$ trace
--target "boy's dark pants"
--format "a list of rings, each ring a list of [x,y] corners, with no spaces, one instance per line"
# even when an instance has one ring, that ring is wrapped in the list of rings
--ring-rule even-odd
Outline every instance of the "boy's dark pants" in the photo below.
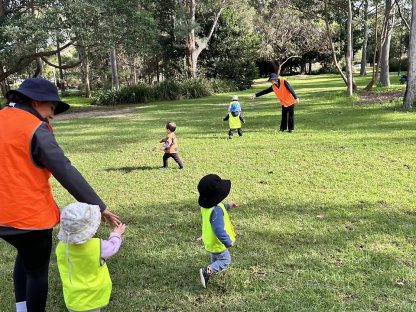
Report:
[[[294,103],[292,106],[286,107],[282,106],[282,118],[281,120],[280,131],[284,131],[287,129],[290,131],[294,130],[294,105],[295,107]]]
[[[237,130],[239,136],[242,136],[243,134],[242,129],[240,128],[236,128],[238,129],[230,129],[228,135],[229,133],[229,137],[232,137],[235,131]]]
[[[168,166],[168,160],[171,156],[174,159],[179,166],[180,170],[181,169],[184,167],[183,163],[180,158],[178,154],[176,153],[164,153],[163,158],[163,167],[167,168]]]

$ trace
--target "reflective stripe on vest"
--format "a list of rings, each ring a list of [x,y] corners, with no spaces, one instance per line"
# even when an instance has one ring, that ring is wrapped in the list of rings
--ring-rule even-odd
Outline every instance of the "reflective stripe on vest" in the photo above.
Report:
[[[241,121],[238,115],[234,117],[230,111],[229,116],[229,128],[232,129],[236,129],[241,128]]]
[[[32,160],[31,147],[31,142],[33,135],[37,129],[42,123],[38,118],[30,113],[20,109],[8,107],[0,110],[0,150],[0,200],[0,226],[6,226],[21,229],[49,229],[56,225],[59,221],[59,211],[52,196],[51,187],[49,183],[50,173],[47,169],[38,167]]]
[[[201,208],[202,222],[202,238],[204,245],[205,249],[210,252],[217,253],[222,252],[226,250],[226,246],[217,238],[212,228],[210,221],[210,217],[214,207],[210,208]],[[233,226],[231,223],[226,207],[225,209],[223,202],[217,205],[222,209],[223,213],[224,224],[224,228],[226,232],[230,237],[233,242],[235,239],[235,234]]]
[[[76,311],[85,311],[100,308],[106,306],[109,302],[112,288],[112,284],[106,264],[100,265],[100,239],[96,238],[92,238],[83,244],[66,244],[59,242],[56,249],[57,263],[63,287],[64,300],[68,309]]]
[[[294,104],[296,100],[295,99],[291,93],[286,87],[283,79],[279,79],[279,83],[280,85],[278,88],[276,84],[272,84],[272,88],[277,98],[280,102],[281,106],[288,107]]]

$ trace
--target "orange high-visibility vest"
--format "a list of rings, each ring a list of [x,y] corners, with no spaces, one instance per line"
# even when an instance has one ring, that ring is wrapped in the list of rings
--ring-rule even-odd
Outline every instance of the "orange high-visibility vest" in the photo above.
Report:
[[[280,102],[281,106],[288,107],[294,104],[296,100],[295,99],[291,93],[286,87],[283,79],[279,79],[280,85],[279,89],[276,84],[272,84],[272,88],[277,98]]]
[[[38,118],[30,113],[20,109],[8,107],[0,110],[0,222],[0,226],[4,226],[22,229],[36,230],[37,229],[49,229],[56,225],[59,221],[59,211],[53,198],[49,180],[51,173],[45,168],[38,167],[31,158],[31,141],[36,129],[43,123]]]
[[[177,142],[176,135],[172,132],[167,135],[167,140],[171,145],[164,151],[167,153],[174,154],[172,153],[177,153]]]

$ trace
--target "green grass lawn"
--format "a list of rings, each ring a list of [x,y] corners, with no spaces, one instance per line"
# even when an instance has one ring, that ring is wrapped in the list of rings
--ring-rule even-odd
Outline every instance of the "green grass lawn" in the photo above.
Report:
[[[137,106],[133,113],[103,117],[61,120],[53,123],[56,138],[68,156],[107,204],[110,210],[118,214],[128,227],[120,252],[107,262],[113,282],[112,298],[107,311],[416,311],[415,245],[416,241],[416,201],[414,190],[416,163],[415,157],[416,117],[415,112],[400,111],[400,99],[380,104],[360,104],[358,98],[346,99],[344,83],[336,76],[323,75],[304,78],[288,77],[301,100],[295,110],[295,133],[279,133],[280,111],[273,93],[251,101],[248,96],[269,86],[266,82],[238,94],[246,119],[243,138],[227,139],[228,123],[222,121],[232,94],[224,94],[196,100],[153,103]],[[200,235],[200,216],[196,189],[199,179],[207,173],[216,173],[233,182],[230,197],[241,205],[230,213],[237,232],[237,244],[231,251],[233,262],[230,269],[213,277],[207,289],[202,289],[197,269],[208,264],[208,254],[197,239]],[[186,168],[180,172],[172,158],[169,171],[158,171],[163,154],[151,151],[164,134],[164,125],[169,119],[176,122],[180,153]],[[15,251],[3,242],[0,246],[0,277],[3,281],[0,293],[0,311],[14,311],[12,273]],[[65,311],[54,253],[51,260],[48,311]],[[57,204],[62,207],[74,200],[54,181],[53,186]],[[110,230],[102,225],[97,236],[106,238]],[[392,76],[394,85],[389,89],[401,89],[397,76]],[[370,78],[356,78],[361,90]]]

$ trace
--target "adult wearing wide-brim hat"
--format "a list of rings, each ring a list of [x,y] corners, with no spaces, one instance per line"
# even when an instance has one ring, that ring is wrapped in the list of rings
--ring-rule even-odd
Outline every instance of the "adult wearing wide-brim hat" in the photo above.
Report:
[[[16,304],[16,311],[45,311],[48,287],[48,271],[52,242],[52,229],[59,221],[59,211],[53,197],[49,180],[51,174],[78,201],[99,206],[103,217],[113,225],[121,223],[118,216],[110,212],[104,203],[64,154],[55,139],[49,121],[56,115],[64,112],[69,109],[69,105],[60,99],[56,86],[47,80],[40,78],[31,78],[24,81],[18,89],[6,92],[7,106],[0,111],[0,237],[12,245],[18,250],[13,274]]]
[[[289,133],[294,130],[294,104],[299,102],[298,98],[292,87],[290,86],[289,82],[285,80],[280,78],[276,73],[271,73],[268,80],[273,84],[270,87],[253,95],[249,98],[253,99],[269,93],[274,92],[282,108],[282,115],[281,120],[280,131],[288,130]]]

